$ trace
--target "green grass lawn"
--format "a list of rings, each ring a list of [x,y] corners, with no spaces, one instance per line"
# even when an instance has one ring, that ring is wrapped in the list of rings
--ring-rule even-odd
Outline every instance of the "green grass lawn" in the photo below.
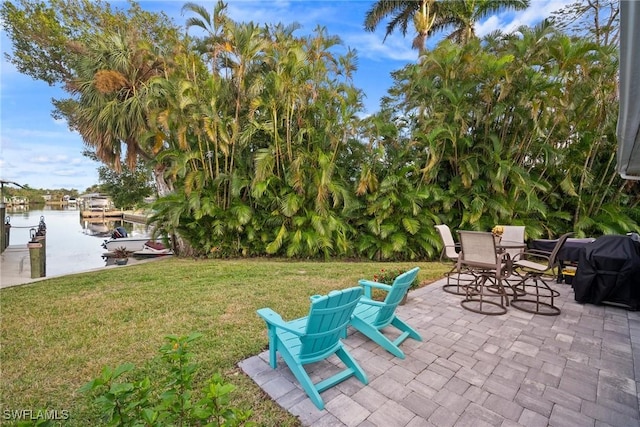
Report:
[[[68,410],[71,418],[63,425],[82,426],[99,424],[98,413],[90,397],[77,391],[82,385],[97,376],[104,365],[114,366],[131,361],[153,379],[160,367],[153,361],[167,334],[185,335],[198,331],[204,336],[194,344],[195,361],[199,366],[197,390],[217,371],[238,388],[233,394],[235,406],[253,410],[252,420],[267,426],[298,426],[298,421],[272,402],[238,367],[236,363],[267,348],[266,325],[255,313],[258,308],[271,307],[287,320],[306,315],[309,308],[309,296],[356,285],[359,278],[370,278],[382,268],[402,268],[421,267],[419,278],[423,284],[439,278],[450,268],[443,263],[301,262],[286,260],[192,260],[172,258],[101,271],[67,276],[0,290],[1,317],[0,356],[0,412],[11,410]]]

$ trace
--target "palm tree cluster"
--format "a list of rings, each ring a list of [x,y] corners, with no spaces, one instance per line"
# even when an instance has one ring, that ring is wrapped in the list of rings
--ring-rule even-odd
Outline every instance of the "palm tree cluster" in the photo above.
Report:
[[[457,43],[463,44],[477,38],[475,31],[475,23],[500,11],[507,10],[524,10],[530,5],[530,0],[380,0],[375,2],[366,14],[364,26],[367,31],[374,31],[381,22],[390,17],[385,30],[385,38],[398,29],[406,36],[410,22],[412,22],[416,33],[411,46],[423,53],[427,39],[436,34],[450,30],[446,38]]]
[[[16,49],[12,59],[22,72],[53,83],[61,82],[72,97],[55,102],[58,114],[65,117],[99,159],[117,169],[123,158],[131,169],[140,161],[153,169],[159,197],[151,220],[158,230],[172,234],[183,254],[212,256],[364,257],[389,260],[434,258],[441,244],[434,225],[445,221],[453,228],[490,229],[495,223],[525,223],[530,237],[553,235],[572,229],[581,234],[628,231],[638,224],[639,191],[617,178],[614,168],[616,73],[615,48],[564,35],[547,22],[536,29],[522,28],[518,34],[493,34],[480,40],[469,32],[441,42],[433,51],[422,51],[420,62],[394,72],[394,84],[377,115],[360,120],[362,92],[353,85],[356,57],[352,50],[335,53],[340,40],[319,26],[310,36],[296,36],[297,25],[258,25],[232,21],[221,1],[211,11],[194,3],[185,3],[186,25],[200,36],[186,34],[163,16],[142,11],[135,4],[125,13],[91,1],[51,0],[45,5],[33,0],[21,0],[21,7],[3,3],[2,16]],[[446,22],[442,6],[428,1],[434,28]],[[467,0],[453,3],[460,7],[474,3]]]
[[[600,46],[587,39],[571,39],[546,21],[534,28],[520,27],[518,35],[497,33],[461,46],[445,41],[423,56],[420,64],[408,66],[394,74],[395,82],[386,101],[391,120],[399,124],[404,136],[405,160],[415,162],[415,173],[423,180],[414,184],[427,188],[437,202],[430,207],[444,222],[465,229],[488,230],[493,224],[514,223],[526,225],[528,236],[554,236],[565,230],[584,235],[627,232],[638,228],[638,186],[619,177],[615,169],[617,107],[617,59],[615,46]]]

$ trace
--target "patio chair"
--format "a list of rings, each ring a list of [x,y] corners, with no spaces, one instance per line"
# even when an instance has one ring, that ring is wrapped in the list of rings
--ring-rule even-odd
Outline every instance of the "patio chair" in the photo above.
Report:
[[[361,279],[358,284],[364,288],[364,294],[354,311],[354,315],[350,325],[395,356],[404,359],[406,354],[398,347],[404,341],[410,337],[418,341],[422,341],[420,334],[396,316],[395,312],[397,307],[407,292],[418,273],[420,267],[416,267],[396,277],[392,285]],[[401,334],[396,338],[392,340],[383,334],[382,330],[390,325],[400,330]],[[380,289],[387,292],[386,298],[382,301],[376,301],[372,299],[372,289]]]
[[[333,291],[324,296],[312,296],[310,310],[308,316],[287,322],[278,314],[268,307],[256,311],[267,323],[269,342],[269,357],[271,367],[275,369],[277,365],[277,352],[281,355],[285,362],[315,406],[319,409],[325,408],[320,393],[326,390],[355,375],[363,384],[368,384],[368,378],[363,370],[343,346],[340,337],[344,335],[355,308],[362,294],[362,287],[353,287],[339,291]],[[327,359],[334,354],[346,365],[346,369],[314,384],[305,369],[305,365]]]
[[[442,289],[446,292],[457,295],[465,295],[466,292],[461,282],[465,280],[460,277],[461,273],[460,266],[458,263],[460,245],[454,241],[450,228],[445,224],[435,225],[435,226],[443,242],[443,249],[440,258],[441,261],[445,255],[450,260],[455,263],[449,272],[445,273],[445,277],[447,278],[447,282],[443,285]],[[451,275],[457,275],[455,283],[451,283]]]
[[[522,252],[521,259],[516,260],[513,265],[514,269],[514,273],[520,277],[519,283],[514,286],[515,289],[521,290],[524,295],[516,294],[511,304],[516,308],[531,313],[545,315],[557,315],[562,312],[554,303],[555,298],[559,296],[559,292],[551,288],[544,277],[549,276],[552,278],[558,274],[553,271],[559,268],[558,254],[564,244],[572,233],[566,233],[559,237],[557,242],[551,253],[547,256],[537,251]]]
[[[466,293],[465,298],[461,303],[462,307],[473,312],[489,315],[498,315],[505,314],[509,305],[508,294],[502,281],[509,276],[510,271],[506,254],[497,250],[494,236],[489,232],[459,231],[462,251],[459,262],[461,266],[467,268],[475,277],[474,281],[465,287]],[[500,300],[495,301],[496,297]]]
[[[506,226],[502,226],[503,232],[501,239],[503,241],[519,243],[525,243],[525,226]],[[523,251],[522,249],[505,249],[505,252],[508,253],[511,259],[514,259],[520,256]]]

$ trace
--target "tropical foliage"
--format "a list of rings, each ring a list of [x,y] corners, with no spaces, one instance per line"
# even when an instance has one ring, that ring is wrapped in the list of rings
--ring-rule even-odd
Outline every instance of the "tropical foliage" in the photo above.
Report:
[[[590,36],[568,36],[549,22],[511,34],[495,33],[480,39],[467,30],[422,53],[419,62],[394,72],[394,82],[377,115],[360,119],[362,92],[352,84],[357,56],[321,26],[307,36],[296,36],[297,25],[261,25],[231,21],[222,2],[211,10],[190,2],[185,5],[186,27],[203,35],[186,35],[167,18],[142,11],[135,3],[127,12],[113,11],[101,3],[54,0],[44,3],[22,0],[20,8],[5,1],[1,13],[15,48],[12,60],[22,72],[53,83],[63,83],[71,98],[56,101],[57,112],[82,134],[88,146],[105,162],[117,168],[121,158],[131,167],[140,161],[153,169],[159,196],[151,222],[177,238],[182,253],[209,256],[365,257],[382,261],[436,258],[441,244],[433,225],[443,222],[454,228],[489,230],[494,223],[526,224],[529,237],[554,236],[573,229],[579,236],[627,232],[638,228],[640,195],[639,186],[621,180],[615,172],[617,61],[615,45],[602,43]],[[458,11],[440,9],[440,17],[456,28],[473,28],[472,21],[481,17],[490,3],[463,1],[449,4],[473,7]],[[523,7],[525,2],[499,2]]]
[[[386,27],[385,38],[393,33],[395,29],[400,29],[401,33],[406,36],[411,21],[416,33],[412,44],[413,48],[423,52],[428,38],[445,31],[452,30],[446,37],[459,43],[465,43],[477,37],[475,33],[475,24],[482,19],[502,10],[525,10],[529,5],[531,0],[379,0],[372,5],[365,17],[364,26],[367,31],[374,31],[381,22],[390,17]]]
[[[122,165],[119,172],[105,166],[98,167],[98,175],[101,186],[101,191],[110,196],[115,206],[121,209],[133,209],[145,204],[144,199],[155,194],[155,187],[151,179],[151,174],[146,165],[142,163],[138,163],[133,171],[129,169],[126,165]]]
[[[389,107],[407,122],[407,144],[413,144],[419,156],[420,171],[426,185],[445,188],[441,202],[434,206],[442,220],[457,227],[487,230],[493,223],[515,222],[525,224],[529,235],[554,235],[562,230],[573,229],[580,234],[600,234],[633,230],[638,226],[628,214],[638,203],[638,189],[619,178],[614,169],[616,120],[617,64],[616,50],[609,46],[601,46],[586,39],[571,39],[545,22],[535,28],[519,28],[519,36],[498,34],[463,45],[444,42],[421,58],[421,64],[409,66],[395,74],[396,83],[390,91]]]

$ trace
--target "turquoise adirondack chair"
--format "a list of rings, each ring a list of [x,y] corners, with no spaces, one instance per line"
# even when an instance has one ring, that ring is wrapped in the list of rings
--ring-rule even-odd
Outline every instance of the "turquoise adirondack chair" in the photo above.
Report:
[[[407,292],[418,273],[420,267],[416,267],[398,276],[391,285],[384,284],[367,280],[360,280],[358,284],[364,288],[364,295],[355,309],[351,323],[353,327],[397,357],[404,359],[406,354],[398,347],[403,341],[410,337],[418,341],[422,341],[420,334],[396,316],[395,312],[397,307]],[[383,334],[381,330],[390,325],[400,330],[401,334],[393,341]],[[372,300],[372,288],[382,289],[388,292],[383,302]]]
[[[320,409],[324,409],[324,403],[319,393],[353,376],[365,384],[369,383],[366,374],[344,347],[340,339],[344,333],[362,293],[360,286],[343,290],[333,291],[324,296],[317,295],[311,297],[311,306],[308,316],[287,322],[278,314],[269,308],[262,308],[256,312],[266,321],[268,330],[270,365],[274,370],[277,366],[276,354],[278,351],[290,369],[314,404]],[[326,379],[314,384],[305,370],[303,365],[323,360],[334,354],[346,365],[346,369]]]

